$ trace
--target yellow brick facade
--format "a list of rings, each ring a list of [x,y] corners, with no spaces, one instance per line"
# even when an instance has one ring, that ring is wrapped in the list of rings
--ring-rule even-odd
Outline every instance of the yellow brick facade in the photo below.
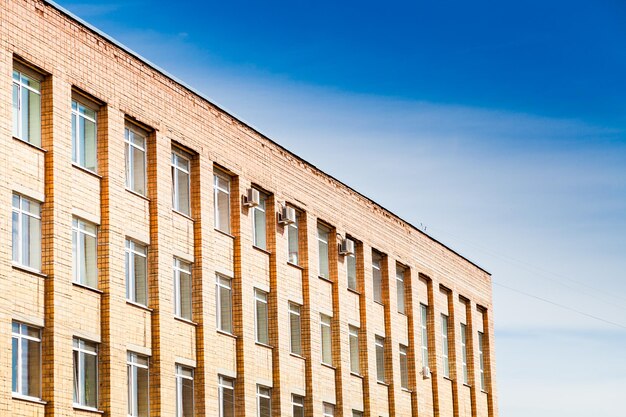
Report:
[[[127,351],[150,356],[150,416],[175,416],[175,364],[194,367],[195,416],[218,416],[218,375],[235,378],[236,416],[257,416],[256,384],[272,387],[272,416],[292,416],[291,394],[305,396],[305,416],[323,416],[323,403],[335,405],[335,416],[351,417],[354,409],[367,417],[497,417],[491,281],[489,274],[381,207],[286,150],[248,126],[51,5],[40,0],[4,0],[0,2],[0,228],[0,326],[0,416],[95,416],[101,413],[73,407],[72,337],[98,342],[99,393],[98,408],[105,416],[127,416]],[[15,61],[34,67],[42,74],[42,143],[39,149],[12,137],[11,76]],[[42,328],[42,397],[40,402],[14,398],[11,387],[11,322],[15,320]],[[42,274],[24,270],[11,263],[11,200],[14,192],[42,202]],[[72,164],[71,121],[71,95],[81,93],[98,101],[97,175]],[[72,219],[73,215],[98,224],[98,287],[94,290],[72,283]],[[134,122],[149,130],[147,145],[147,198],[125,189],[124,127]],[[148,245],[148,308],[126,302],[124,241],[128,238]],[[191,172],[191,217],[172,211],[171,148],[179,147],[193,154]],[[174,316],[173,257],[193,263],[193,322]],[[214,230],[213,170],[220,169],[231,175],[231,235]],[[253,247],[252,210],[243,205],[243,197],[252,185],[267,191],[267,249]],[[216,331],[216,272],[233,278],[233,336]],[[287,228],[279,223],[277,215],[285,202],[299,209],[299,266],[288,264]],[[254,288],[269,291],[269,346],[255,342]],[[318,221],[330,226],[330,280],[318,278]],[[290,353],[288,302],[302,305],[302,357]],[[348,235],[356,241],[357,291],[347,289],[346,258],[338,253],[339,240]],[[428,342],[431,379],[422,376],[420,303],[429,306]],[[320,314],[331,316],[333,367],[321,363]],[[373,300],[372,249],[382,253],[382,304]],[[349,326],[358,326],[361,376],[350,373]],[[442,375],[441,313],[449,316],[449,378]],[[376,380],[375,336],[385,337],[385,385]],[[468,385],[462,382],[460,323],[468,326]],[[405,266],[406,314],[398,313],[396,267]],[[409,390],[400,387],[399,344],[408,346]],[[480,390],[478,331],[484,332],[485,390]]]

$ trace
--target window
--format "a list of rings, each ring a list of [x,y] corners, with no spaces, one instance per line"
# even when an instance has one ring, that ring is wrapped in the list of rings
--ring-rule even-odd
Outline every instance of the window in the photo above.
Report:
[[[194,369],[180,365],[176,365],[176,417],[192,417],[194,414]]]
[[[304,397],[299,395],[293,394],[292,395],[292,413],[293,417],[303,417],[305,416],[304,411]]]
[[[34,74],[27,74],[18,69],[13,69],[12,105],[13,109],[13,136],[36,146],[41,146],[41,80],[35,79]]]
[[[216,277],[217,313],[216,311],[217,319],[217,328],[222,331],[232,334],[233,330],[232,307],[232,281],[230,278],[217,274]]]
[[[41,329],[17,322],[12,322],[12,392],[19,395],[28,397],[37,398],[41,398]]]
[[[147,248],[146,246],[127,239],[125,252],[126,260],[126,298],[130,301],[146,306],[148,298],[147,279]]]
[[[319,269],[318,272],[319,276],[330,280],[329,267],[329,229],[319,224],[317,230],[318,248],[318,254],[319,260],[318,265]]]
[[[450,377],[449,356],[449,350],[448,327],[448,316],[441,313],[441,333],[442,353],[443,377]]]
[[[235,380],[231,378],[226,377],[219,375],[219,385],[218,389],[219,401],[219,417],[235,417],[235,393],[234,388]]]
[[[353,326],[349,326],[349,338],[350,360],[350,371],[356,374],[360,374],[360,368],[359,345],[359,328]]]
[[[266,250],[266,205],[267,195],[259,190],[259,195],[260,199],[259,204],[253,208],[253,245],[257,247]]]
[[[400,371],[401,387],[405,389],[409,389],[408,361],[407,349],[408,350],[407,346],[401,345],[399,347]]]
[[[428,316],[428,306],[420,303],[421,330],[421,336],[422,364],[425,368],[429,366],[428,338],[428,322],[427,324]]]
[[[26,198],[18,194],[13,194],[12,203],[12,256],[13,262],[35,270],[41,270],[41,210],[40,203]]]
[[[335,412],[335,407],[333,404],[327,403],[323,403],[323,417],[334,417],[335,415],[334,410]]]
[[[190,157],[182,151],[173,150],[172,153],[171,167],[172,171],[172,183],[173,209],[185,215],[190,216],[191,211],[190,202],[190,180],[191,164]]]
[[[96,343],[87,341],[82,339],[73,338],[73,359],[74,381],[74,388],[73,401],[75,405],[97,409],[98,385],[98,351]]]
[[[396,269],[396,278],[397,300],[397,304],[398,312],[405,314],[405,285],[404,280],[405,268],[398,265]]]
[[[125,129],[125,149],[126,171],[126,187],[131,190],[142,195],[147,195],[146,184],[146,132],[133,126],[127,126]]]
[[[322,363],[332,366],[332,345],[331,322],[331,317],[323,314],[321,314],[320,319],[321,330],[322,354]]]
[[[381,260],[381,255],[373,251],[372,258],[372,267],[373,281],[374,301],[381,303],[383,302],[382,295],[382,283]]]
[[[97,111],[76,100],[72,100],[72,161],[79,166],[92,171],[96,171],[96,153],[97,155],[96,140],[97,126],[96,121]]]
[[[293,303],[289,303],[290,328],[291,344],[291,352],[298,355],[302,355],[301,332],[301,306]]]
[[[363,412],[361,411],[353,410],[352,413],[352,417],[363,417]]]
[[[214,173],[214,217],[215,223],[214,227],[222,232],[230,234],[230,186],[231,180],[229,176],[221,173]]]
[[[128,352],[127,357],[128,385],[128,416],[137,417],[149,417],[149,357],[131,352]]]
[[[175,311],[175,315],[183,319],[192,320],[192,287],[191,264],[174,257],[174,289]]]
[[[258,417],[271,417],[271,389],[265,386],[257,385],[257,401]]]
[[[461,343],[462,357],[462,363],[463,381],[464,385],[469,383],[468,372],[468,366],[467,359],[468,355],[467,350],[467,329],[466,324],[461,323],[460,328]]]
[[[96,226],[81,219],[77,218],[73,218],[72,234],[73,242],[73,276],[75,282],[84,285],[94,288],[98,287],[97,286],[97,230]]]
[[[293,263],[291,264],[299,265],[299,232],[298,228],[299,220],[300,215],[296,210],[296,219],[295,223],[287,225],[288,241],[288,262]]]
[[[484,364],[484,335],[482,332],[478,332],[478,346],[479,360],[480,382],[481,390],[485,391],[486,389],[485,379]]]
[[[357,291],[357,277],[356,258],[355,254],[350,254],[346,256],[347,272],[348,284],[348,288],[352,290]]]
[[[256,341],[269,346],[268,314],[268,293],[255,288],[255,305],[256,337]]]
[[[386,382],[385,373],[385,368],[384,347],[385,339],[380,336],[376,336],[375,341],[376,363],[377,381],[382,382]]]

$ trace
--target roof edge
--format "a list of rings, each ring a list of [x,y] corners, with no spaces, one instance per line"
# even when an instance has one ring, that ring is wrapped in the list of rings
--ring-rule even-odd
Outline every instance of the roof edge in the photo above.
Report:
[[[377,206],[398,220],[407,225],[416,231],[472,265],[488,275],[492,277],[491,273],[479,265],[423,231],[385,207],[331,175],[327,173],[308,161],[297,155],[269,137],[264,134],[252,124],[245,121],[226,108],[204,94],[198,91],[186,83],[118,41],[114,38],[84,20],[58,4],[52,0],[40,0],[80,24],[150,67],[178,84],[193,94],[199,97],[245,126],[252,130],[266,140],[277,146],[282,150],[316,170],[322,174],[330,178],[371,203]]]

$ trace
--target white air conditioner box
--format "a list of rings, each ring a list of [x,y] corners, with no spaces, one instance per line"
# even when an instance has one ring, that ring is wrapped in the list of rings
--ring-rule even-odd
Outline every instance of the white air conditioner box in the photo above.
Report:
[[[340,255],[345,256],[350,255],[354,255],[355,251],[355,242],[347,238],[344,238],[341,242],[339,251]]]
[[[248,195],[244,196],[244,205],[248,207],[255,207],[259,205],[260,203],[260,193],[257,189],[251,188],[247,189],[247,194]]]
[[[296,211],[293,207],[285,206],[282,209],[282,211],[279,216],[279,223],[285,225],[287,225],[296,223]]]

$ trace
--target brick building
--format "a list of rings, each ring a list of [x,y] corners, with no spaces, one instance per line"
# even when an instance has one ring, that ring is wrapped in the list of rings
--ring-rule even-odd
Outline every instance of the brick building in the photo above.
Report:
[[[367,198],[294,155],[145,60],[51,2],[39,0],[5,0],[0,3],[0,234],[0,398],[0,416],[351,416],[497,417],[491,279],[487,272]]]

